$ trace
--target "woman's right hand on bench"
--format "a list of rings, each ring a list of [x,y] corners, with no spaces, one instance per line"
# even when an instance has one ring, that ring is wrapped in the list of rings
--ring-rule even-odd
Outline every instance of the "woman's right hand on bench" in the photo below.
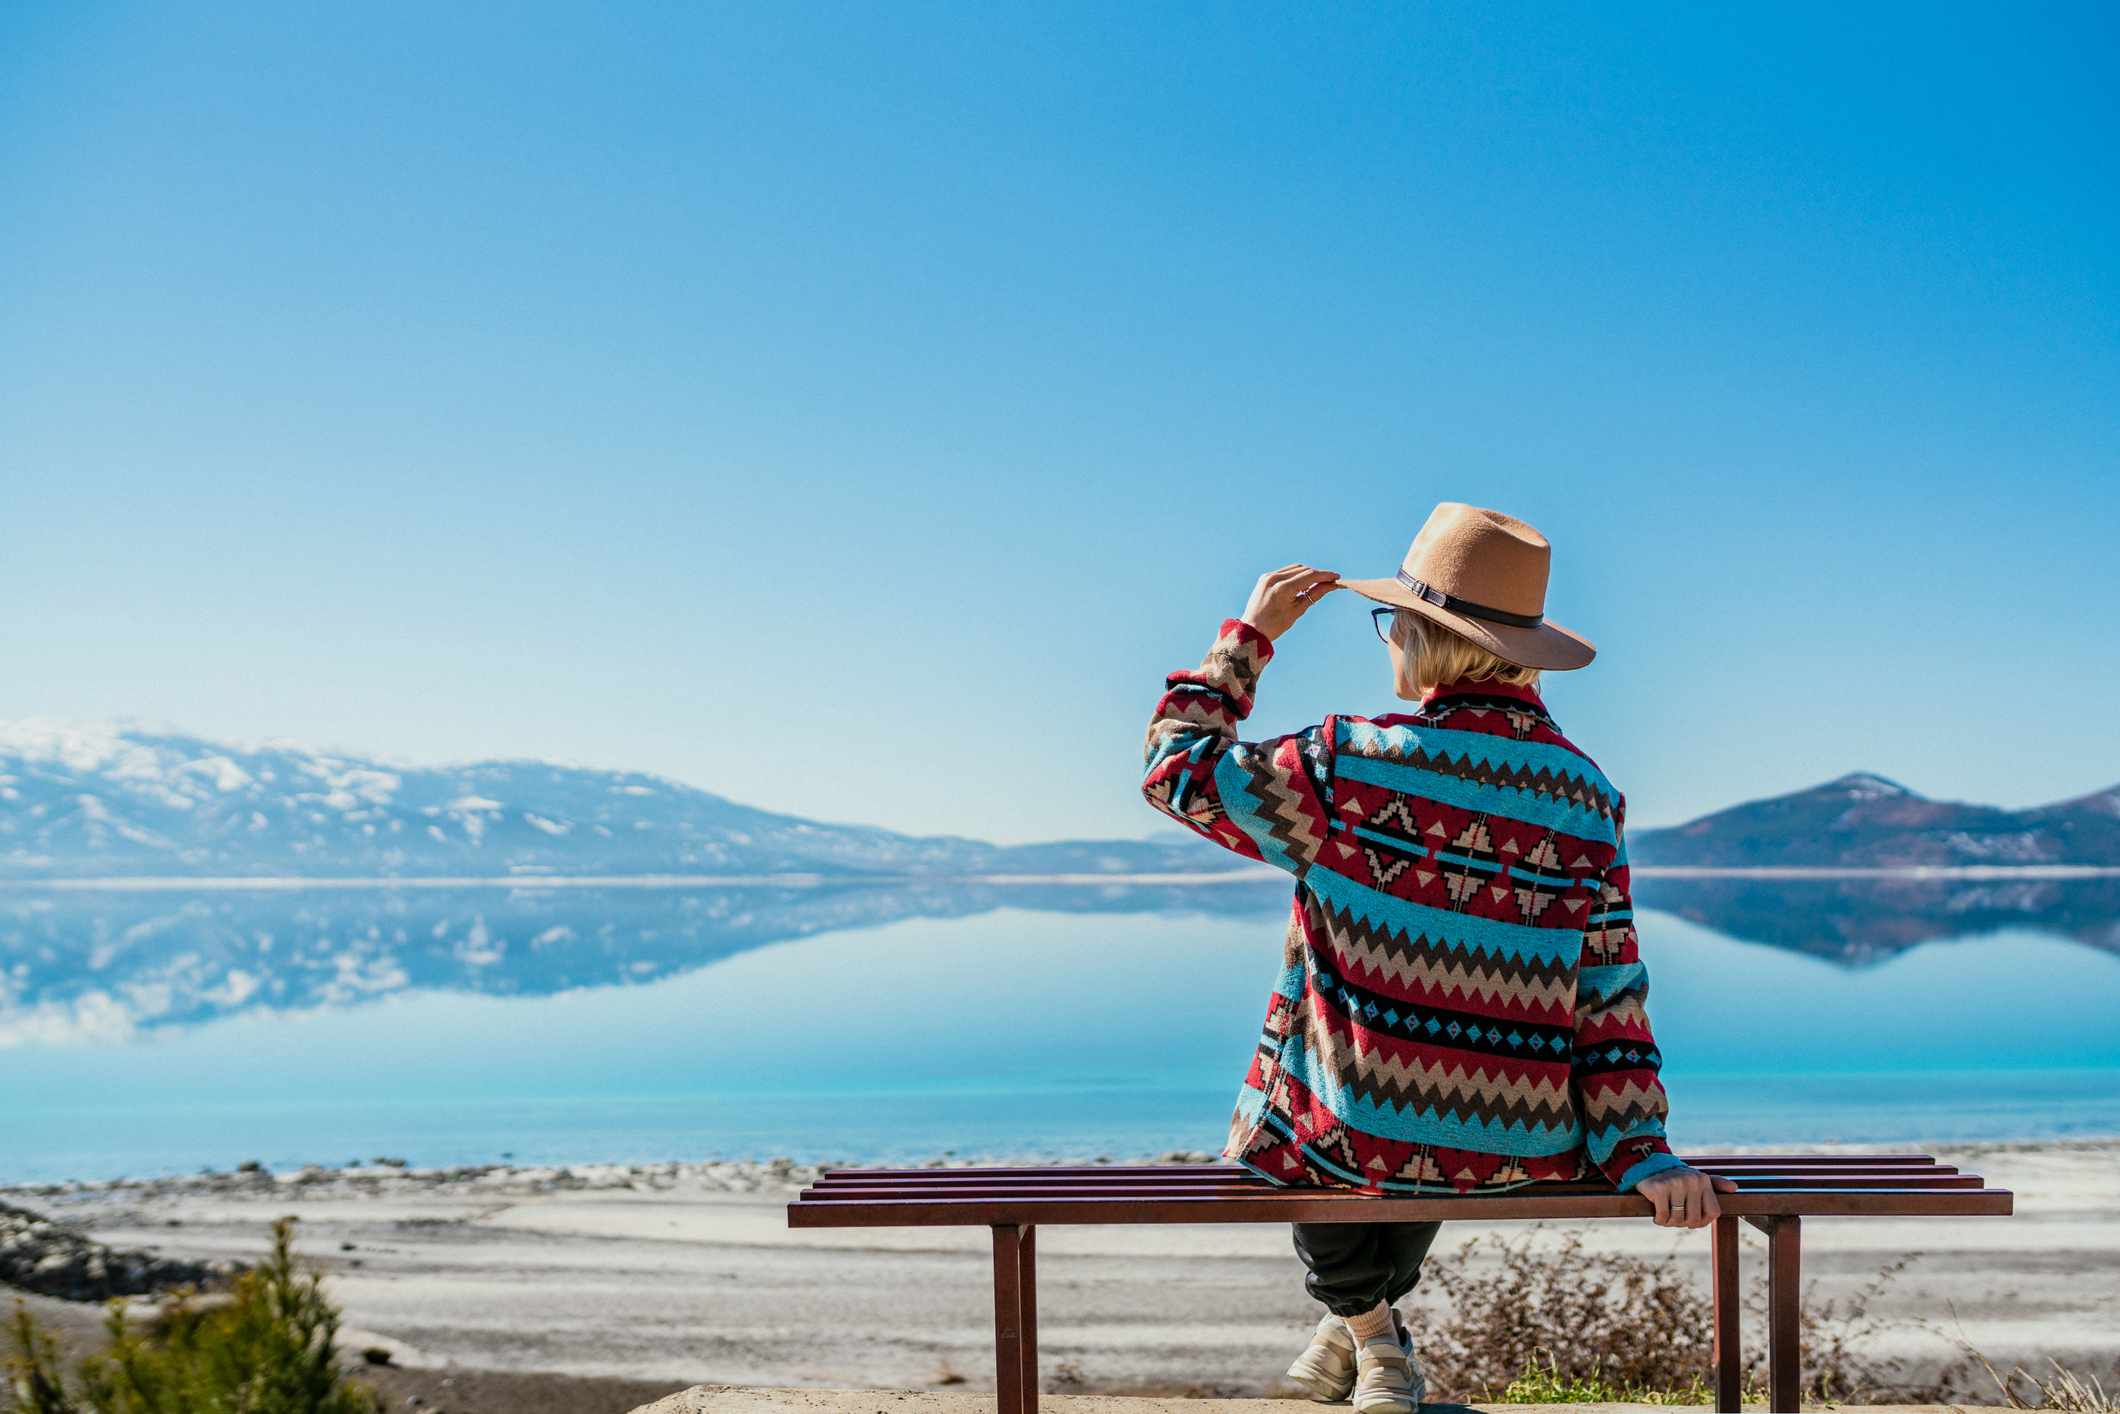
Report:
[[[1639,1180],[1634,1191],[1651,1200],[1655,1210],[1655,1221],[1658,1225],[1694,1228],[1706,1226],[1722,1214],[1716,1193],[1738,1191],[1738,1185],[1726,1178],[1710,1176],[1694,1168],[1682,1166],[1666,1169]]]

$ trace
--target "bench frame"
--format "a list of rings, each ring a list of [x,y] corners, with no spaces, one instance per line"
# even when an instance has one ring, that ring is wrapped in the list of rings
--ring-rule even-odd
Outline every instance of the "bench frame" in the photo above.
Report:
[[[788,1206],[790,1227],[988,1226],[992,1236],[997,1401],[999,1414],[1036,1414],[1038,1402],[1035,1230],[1042,1224],[1115,1224],[1640,1218],[1654,1211],[1646,1198],[1590,1183],[1545,1184],[1489,1196],[1380,1197],[1335,1190],[1275,1187],[1239,1165],[1219,1164],[885,1169],[829,1168]],[[1697,1169],[1738,1182],[1739,1192],[1718,1194],[1723,1215],[1711,1225],[1712,1357],[1718,1411],[1741,1409],[1739,1223],[1748,1222],[1766,1234],[1768,1246],[1768,1384],[1772,1410],[1800,1408],[1801,1220],[1804,1216],[2006,1216],[2013,1208],[2013,1195],[1922,1154],[1842,1154],[1838,1155],[1701,1155],[1686,1159]]]

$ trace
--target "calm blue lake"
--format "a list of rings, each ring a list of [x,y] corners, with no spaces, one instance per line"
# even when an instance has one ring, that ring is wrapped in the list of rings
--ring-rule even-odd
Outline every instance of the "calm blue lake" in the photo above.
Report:
[[[1075,1156],[1218,1148],[1278,961],[1286,893],[1278,884],[1174,887],[330,890],[190,893],[9,893],[0,899],[0,1182],[185,1172],[257,1159],[275,1167],[395,1154],[420,1164],[787,1156],[868,1162],[956,1154]],[[1645,880],[1639,890],[1652,1016],[1666,1051],[1675,1140],[1684,1145],[1992,1139],[2120,1133],[2120,963],[2112,882],[1997,886]]]

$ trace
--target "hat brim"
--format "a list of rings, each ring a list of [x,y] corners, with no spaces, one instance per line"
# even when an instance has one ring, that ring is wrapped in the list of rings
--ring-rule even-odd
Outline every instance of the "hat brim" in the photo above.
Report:
[[[1339,586],[1380,603],[1413,611],[1473,642],[1504,661],[1518,666],[1548,671],[1573,670],[1587,665],[1596,657],[1596,646],[1571,631],[1548,620],[1535,627],[1518,627],[1464,615],[1421,599],[1395,579],[1339,580]]]

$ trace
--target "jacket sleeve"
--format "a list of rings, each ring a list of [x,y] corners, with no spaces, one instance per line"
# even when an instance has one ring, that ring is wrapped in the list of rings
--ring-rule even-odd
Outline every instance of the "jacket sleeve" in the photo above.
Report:
[[[1301,876],[1315,861],[1327,838],[1325,799],[1330,770],[1331,722],[1257,742],[1238,741],[1237,728],[1251,710],[1258,676],[1275,651],[1270,640],[1242,619],[1227,619],[1200,667],[1171,673],[1146,733],[1143,794],[1156,809],[1242,856],[1267,862]]]
[[[1576,991],[1572,1080],[1590,1157],[1619,1191],[1630,1191],[1643,1177],[1683,1164],[1670,1150],[1664,1132],[1669,1100],[1659,1078],[1661,1060],[1644,1006],[1649,985],[1633,917],[1622,798],[1616,804],[1617,853],[1602,879],[1583,932]]]

